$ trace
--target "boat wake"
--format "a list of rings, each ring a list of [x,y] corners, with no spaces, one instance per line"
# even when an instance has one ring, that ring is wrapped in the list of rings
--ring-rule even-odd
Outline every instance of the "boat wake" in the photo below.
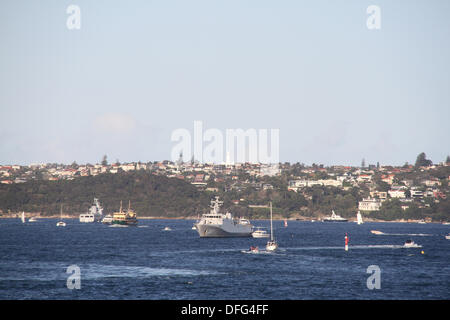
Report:
[[[220,273],[213,271],[198,270],[165,268],[155,268],[140,266],[126,266],[104,265],[91,265],[83,267],[83,277],[88,279],[111,278],[143,278],[159,276],[193,276],[214,275]]]
[[[283,249],[279,249],[276,251],[272,251],[262,250],[256,251],[246,250],[242,250],[239,252],[246,254],[264,255],[276,255],[281,253],[279,252],[285,252],[285,250]]]
[[[389,244],[385,245],[351,245],[349,246],[349,250],[354,249],[395,249],[408,248],[408,247],[404,245],[400,245]],[[344,250],[344,246],[331,246],[317,247],[313,246],[311,247],[293,247],[287,248],[285,249],[290,251],[293,250]],[[413,246],[418,248],[423,247],[419,245],[415,246]]]
[[[108,226],[111,228],[125,228],[129,226],[126,225],[113,224]]]
[[[433,234],[427,234],[419,233],[415,234],[403,233],[392,233],[376,232],[378,233],[371,232],[374,234],[379,235],[396,236],[433,236]]]

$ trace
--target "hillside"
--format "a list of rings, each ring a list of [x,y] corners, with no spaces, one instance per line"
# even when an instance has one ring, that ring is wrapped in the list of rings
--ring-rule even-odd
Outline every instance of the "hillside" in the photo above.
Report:
[[[6,185],[0,185],[0,209],[3,213],[23,211],[30,212],[40,212],[42,216],[58,214],[62,203],[64,213],[76,215],[86,212],[95,197],[99,199],[104,208],[105,213],[111,213],[119,208],[121,199],[123,202],[123,206],[127,208],[129,199],[133,209],[137,211],[139,216],[160,216],[173,217],[196,216],[198,210],[204,210],[208,206],[210,196],[197,190],[193,185],[178,179],[154,175],[145,171],[137,171],[132,173],[104,174],[96,176],[80,177],[73,180],[63,181],[52,181],[36,180],[18,184]]]

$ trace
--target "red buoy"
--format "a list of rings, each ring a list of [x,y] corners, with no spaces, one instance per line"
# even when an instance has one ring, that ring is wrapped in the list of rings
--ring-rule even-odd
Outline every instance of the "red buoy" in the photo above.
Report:
[[[348,243],[349,239],[347,233],[345,235],[345,251],[348,251]]]

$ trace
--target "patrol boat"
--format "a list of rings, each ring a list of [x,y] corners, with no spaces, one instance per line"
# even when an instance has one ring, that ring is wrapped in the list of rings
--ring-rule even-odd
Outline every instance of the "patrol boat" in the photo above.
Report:
[[[200,237],[252,237],[252,226],[249,220],[243,218],[236,220],[229,212],[223,213],[219,212],[220,206],[224,205],[222,200],[221,202],[217,195],[211,202],[210,207],[211,209],[209,214],[203,214],[199,222],[195,224],[197,232],[199,233]]]
[[[80,214],[79,219],[80,222],[88,223],[97,222],[101,222],[103,218],[103,209],[99,202],[97,198],[94,198],[94,204],[89,208],[88,212],[84,214]]]

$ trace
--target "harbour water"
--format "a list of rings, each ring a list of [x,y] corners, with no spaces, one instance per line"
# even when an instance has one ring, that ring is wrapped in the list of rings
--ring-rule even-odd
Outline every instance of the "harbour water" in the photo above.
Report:
[[[290,221],[286,229],[282,221],[274,221],[275,236],[281,249],[275,253],[244,254],[253,245],[264,249],[267,239],[241,238],[200,238],[192,228],[193,220],[140,220],[138,227],[116,228],[96,223],[81,223],[75,219],[65,219],[67,227],[57,227],[55,219],[41,219],[36,222],[22,224],[19,219],[0,219],[0,299],[227,299],[282,299],[450,299],[450,241],[443,236],[450,232],[450,225],[401,223],[333,223]],[[80,267],[80,289],[67,289],[67,268],[73,265]],[[367,286],[367,268],[374,264],[380,268],[380,288],[370,290]],[[410,238],[422,247],[406,248],[402,245]],[[349,251],[344,251],[344,233],[349,235]],[[252,221],[255,226],[269,227],[269,221]],[[385,235],[373,235],[370,230],[381,230]],[[162,231],[167,225],[172,231]]]

